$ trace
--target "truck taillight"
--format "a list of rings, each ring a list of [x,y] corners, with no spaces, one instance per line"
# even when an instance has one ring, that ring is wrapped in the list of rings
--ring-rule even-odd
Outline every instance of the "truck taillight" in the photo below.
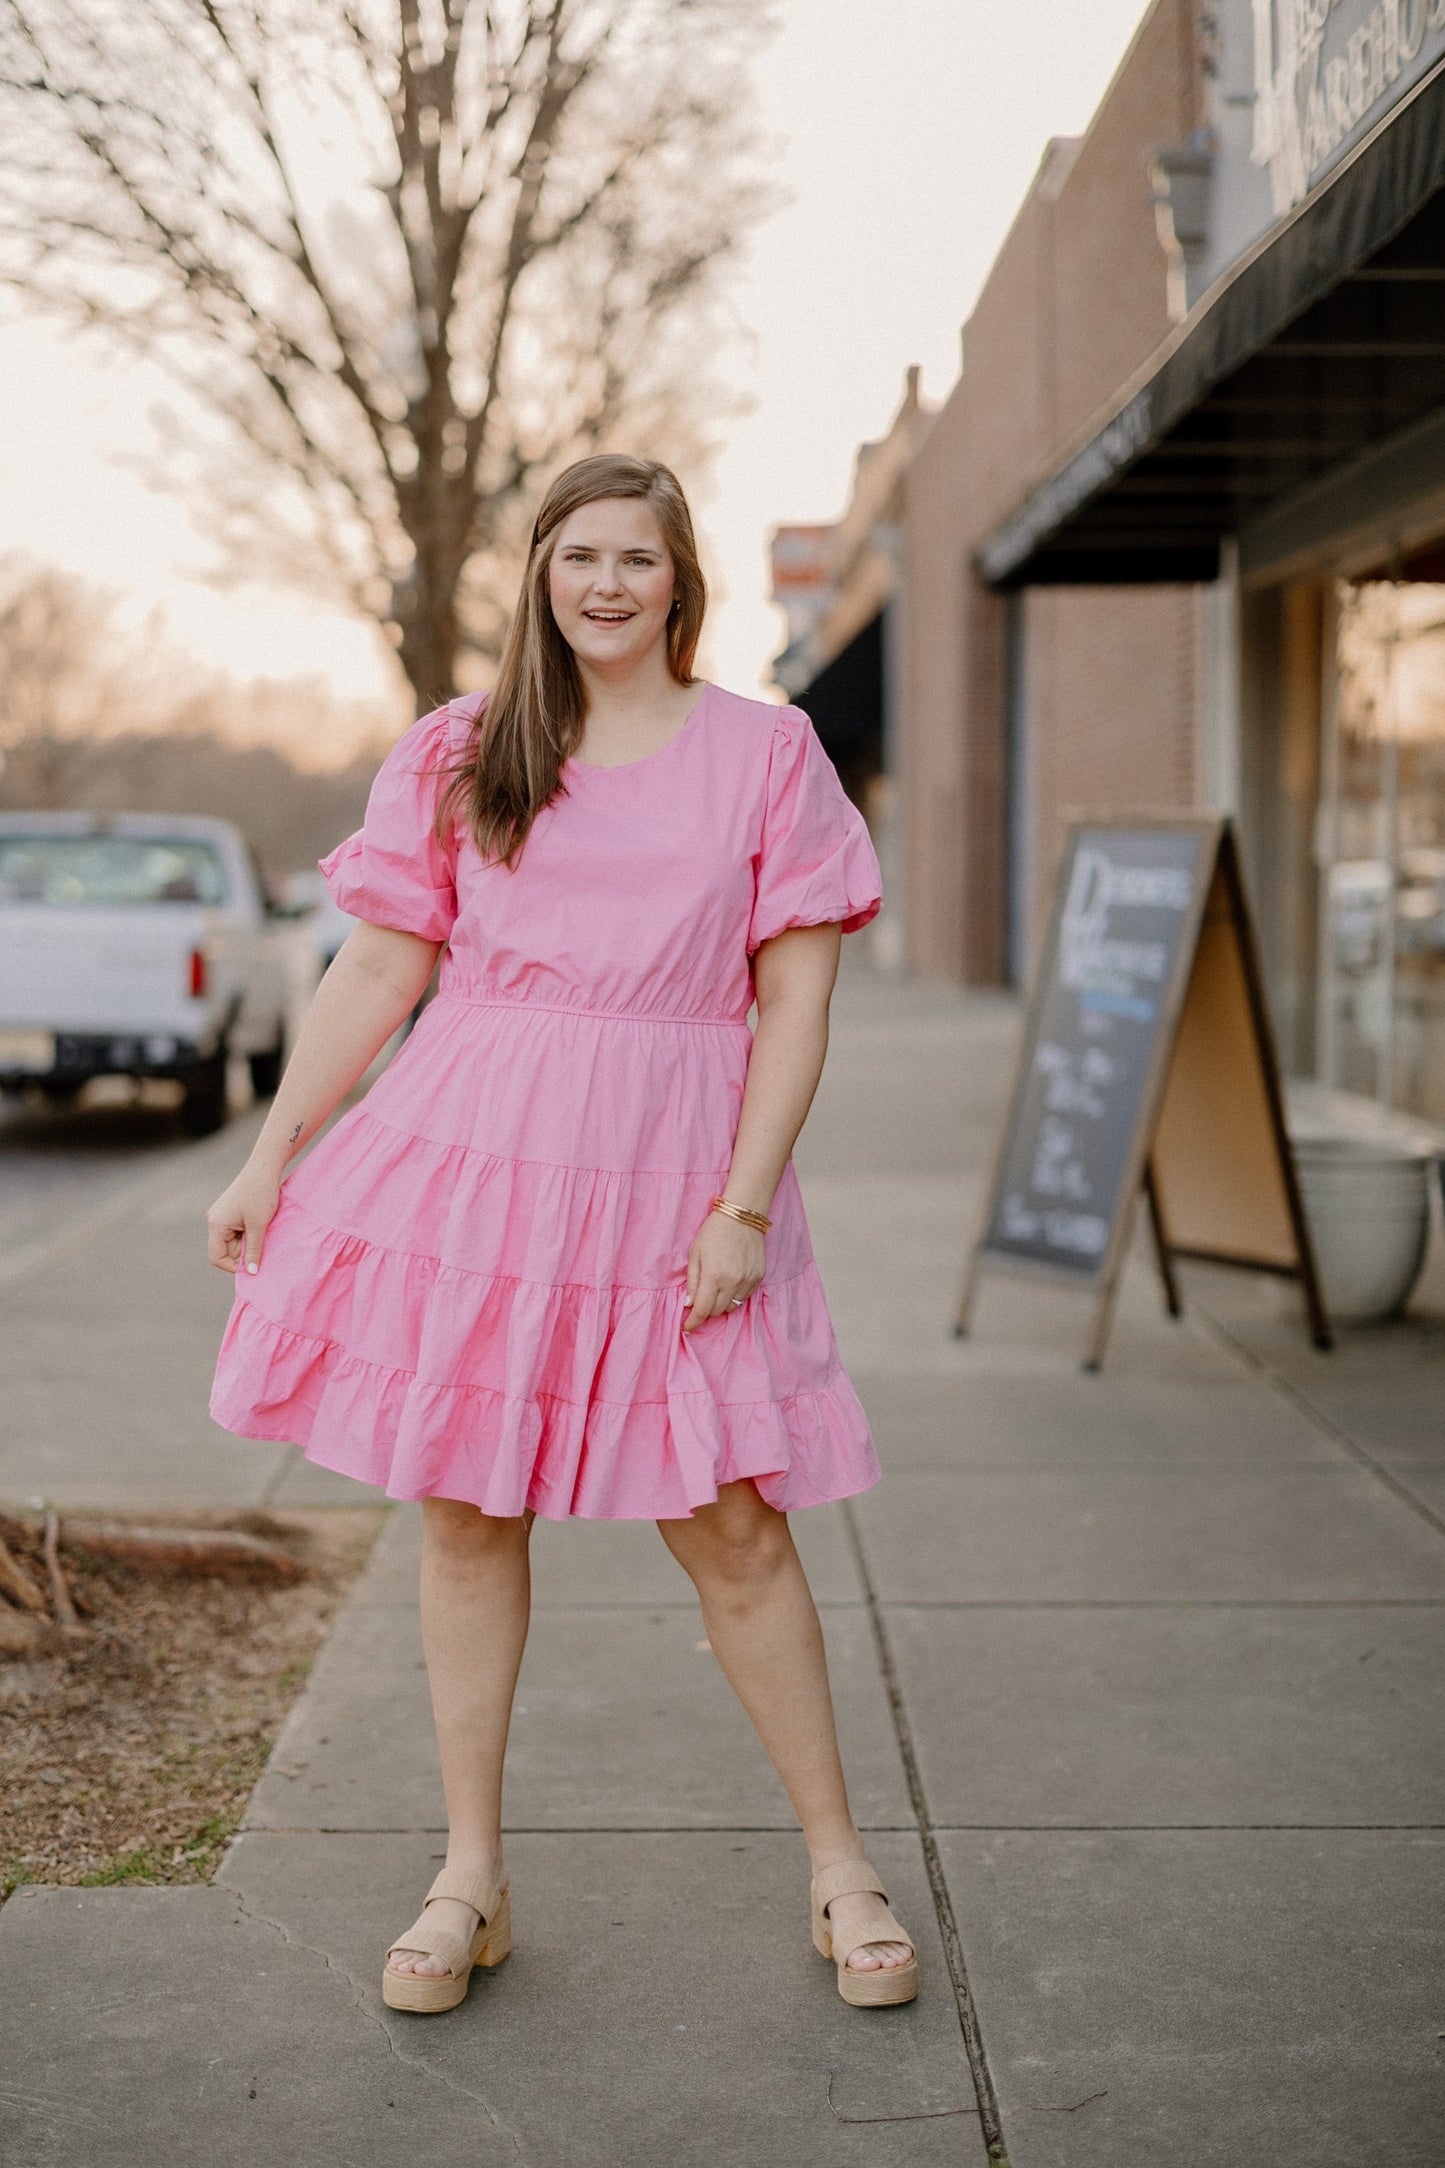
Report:
[[[208,958],[202,949],[197,948],[190,951],[189,964],[189,991],[192,998],[202,998],[207,994],[209,971]]]

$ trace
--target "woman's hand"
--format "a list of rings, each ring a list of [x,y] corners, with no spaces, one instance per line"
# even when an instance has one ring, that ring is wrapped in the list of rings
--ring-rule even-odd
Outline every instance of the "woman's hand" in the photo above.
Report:
[[[278,1089],[244,1169],[206,1214],[209,1262],[229,1274],[257,1269],[265,1232],[278,1207],[281,1174],[290,1160],[324,1125],[422,995],[442,945],[409,933],[361,922],[353,929],[314,994]]]
[[[265,1232],[278,1207],[280,1189],[279,1172],[249,1161],[237,1177],[206,1213],[208,1261],[233,1276],[243,1263],[247,1272],[254,1272],[260,1261]]]
[[[746,1298],[762,1281],[765,1270],[765,1240],[761,1232],[724,1214],[710,1211],[690,1247],[686,1282],[689,1310],[683,1321],[683,1331],[691,1331],[710,1318],[729,1310],[735,1298]]]
[[[838,967],[841,923],[790,928],[759,945],[754,958],[754,981],[758,1012],[731,1159],[720,1193],[735,1202],[761,1208],[765,1217],[774,1198],[817,1085],[827,1047],[829,998]],[[682,1328],[689,1332],[752,1293],[765,1277],[764,1234],[727,1214],[710,1211],[694,1238],[688,1258],[687,1291],[690,1307]]]

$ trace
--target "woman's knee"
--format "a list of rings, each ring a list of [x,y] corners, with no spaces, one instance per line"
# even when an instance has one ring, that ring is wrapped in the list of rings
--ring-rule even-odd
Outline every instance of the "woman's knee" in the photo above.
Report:
[[[666,1541],[694,1581],[745,1594],[757,1590],[791,1567],[796,1557],[786,1515],[766,1505],[751,1482],[723,1486],[716,1503],[698,1509],[689,1521],[660,1524]]]
[[[487,1515],[470,1503],[433,1497],[423,1499],[424,1551],[436,1562],[449,1567],[479,1564],[525,1552],[530,1531],[531,1515],[506,1519]]]

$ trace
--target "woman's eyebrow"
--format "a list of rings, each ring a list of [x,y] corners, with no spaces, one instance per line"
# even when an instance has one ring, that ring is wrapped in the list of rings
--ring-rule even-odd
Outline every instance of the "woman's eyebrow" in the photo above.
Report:
[[[625,546],[618,554],[634,556],[660,557],[661,551],[650,545]],[[563,546],[560,553],[564,555],[575,554],[594,555],[598,554],[598,546],[578,543]]]

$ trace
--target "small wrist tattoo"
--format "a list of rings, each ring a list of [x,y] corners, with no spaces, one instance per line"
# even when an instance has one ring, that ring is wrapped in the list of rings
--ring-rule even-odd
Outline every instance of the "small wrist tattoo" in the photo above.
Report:
[[[300,1138],[304,1126],[304,1122],[298,1122],[293,1129],[288,1140],[289,1143],[293,1144]]]

